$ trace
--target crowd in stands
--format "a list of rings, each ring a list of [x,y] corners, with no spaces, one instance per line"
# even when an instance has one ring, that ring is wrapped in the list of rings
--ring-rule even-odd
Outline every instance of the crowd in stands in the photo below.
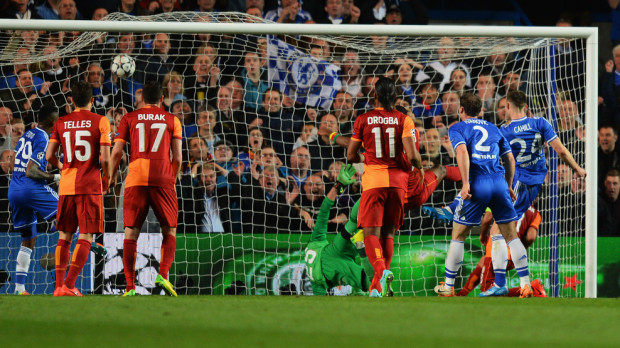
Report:
[[[428,169],[436,164],[453,165],[457,162],[446,130],[458,120],[459,96],[467,90],[476,93],[484,101],[483,118],[500,126],[505,120],[506,93],[518,89],[526,91],[529,66],[527,52],[501,50],[484,57],[455,60],[455,46],[475,43],[444,37],[429,61],[417,55],[376,54],[339,46],[325,40],[298,38],[297,44],[311,56],[339,67],[342,88],[333,97],[329,110],[297,103],[269,81],[266,37],[249,35],[106,33],[75,54],[31,64],[23,63],[30,55],[53,55],[73,42],[80,33],[66,32],[6,31],[0,35],[2,59],[13,63],[5,66],[0,77],[0,150],[1,160],[0,191],[8,188],[11,154],[23,129],[35,125],[38,111],[45,103],[59,106],[61,116],[70,112],[70,84],[81,78],[93,85],[95,112],[109,117],[113,134],[123,115],[144,105],[140,94],[143,82],[157,79],[163,86],[163,108],[177,116],[183,124],[184,164],[178,186],[180,232],[310,232],[320,204],[346,157],[345,149],[333,143],[333,133],[350,137],[356,116],[373,108],[373,87],[380,74],[394,79],[400,91],[396,105],[413,119],[420,133],[421,154]],[[213,12],[236,11],[282,23],[382,24],[389,25],[428,23],[427,10],[417,1],[330,0],[320,1],[283,0],[189,0],[103,0],[95,2],[9,0],[0,11],[3,18],[34,19],[99,20],[112,11],[138,16],[181,11]],[[584,162],[584,81],[585,67],[583,42],[575,40],[556,43],[558,92],[555,110],[560,138],[583,166]],[[609,124],[614,144],[620,119],[620,47],[601,77],[600,119]],[[584,189],[558,173],[557,180],[565,216],[583,216],[574,212],[582,208]],[[359,184],[350,186],[331,210],[330,232],[346,221],[350,209],[362,192]],[[110,59],[121,52],[134,57],[138,66],[132,78],[122,79],[110,73]],[[117,231],[117,211],[122,190],[121,184],[106,195],[106,231]],[[453,182],[443,182],[427,204],[441,205],[452,201],[458,189]],[[412,210],[402,232],[420,233],[420,225],[430,227],[433,223]],[[547,97],[532,99],[531,115],[548,117]],[[1,193],[0,230],[10,230],[6,197]],[[617,149],[600,150],[614,160],[599,162],[599,167],[620,165]],[[388,45],[388,37],[372,37],[367,44],[379,49]]]

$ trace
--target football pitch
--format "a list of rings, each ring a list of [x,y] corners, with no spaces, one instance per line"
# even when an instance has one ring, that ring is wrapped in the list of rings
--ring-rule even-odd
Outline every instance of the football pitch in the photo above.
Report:
[[[181,347],[192,346],[257,347],[290,346],[301,347],[344,346],[348,347],[397,346],[479,346],[617,346],[620,323],[620,299],[556,299],[472,298],[400,297],[380,299],[360,297],[206,296],[183,296],[176,298],[153,296],[126,298],[115,296],[88,296],[81,298],[55,298],[51,296],[0,296],[0,342],[1,347],[58,346],[96,347],[105,346],[146,346]]]

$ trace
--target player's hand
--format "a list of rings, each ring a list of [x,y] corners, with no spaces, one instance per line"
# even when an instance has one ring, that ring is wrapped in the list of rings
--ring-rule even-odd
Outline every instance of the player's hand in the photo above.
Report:
[[[512,188],[510,187],[509,186],[509,191],[511,199],[513,202],[516,201],[517,197]]]
[[[302,209],[300,214],[302,218],[303,218],[306,225],[311,229],[315,228],[314,227],[314,221],[308,212]]]
[[[579,168],[576,172],[577,177],[584,179],[586,178],[587,174],[586,170],[582,168]]]
[[[421,169],[418,169],[420,173],[419,180],[418,184],[422,184],[424,181],[424,173],[425,175],[423,167],[419,168]]]
[[[471,198],[470,189],[469,183],[463,183],[463,187],[462,187],[460,195],[463,200],[467,200]],[[511,197],[514,195],[514,191],[513,193],[511,189],[510,191],[512,192]]]
[[[341,183],[342,185],[347,186],[354,183],[355,179],[353,178],[356,173],[356,169],[351,165],[353,164],[348,164],[345,166],[341,166],[340,172],[339,173],[337,177],[337,181]]]

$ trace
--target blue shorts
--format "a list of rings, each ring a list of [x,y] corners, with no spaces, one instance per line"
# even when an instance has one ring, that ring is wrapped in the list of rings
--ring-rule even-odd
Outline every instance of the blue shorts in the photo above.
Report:
[[[8,195],[9,203],[11,209],[14,228],[22,233],[22,240],[29,240],[37,236],[36,226],[37,220],[37,213],[47,220],[53,219],[56,215],[58,204],[58,195],[53,189],[46,185],[44,186],[32,186],[25,190],[15,190],[9,189]]]
[[[454,222],[468,226],[479,226],[487,207],[491,208],[494,218],[497,223],[505,223],[518,220],[518,216],[515,211],[510,195],[507,184],[503,175],[485,176],[475,178],[470,180],[470,192],[472,196],[469,200],[463,200],[459,194],[456,198],[458,204],[454,214]]]
[[[515,211],[518,216],[522,216],[532,204],[538,195],[540,191],[542,184],[529,185],[517,180],[513,181],[513,190],[517,198],[514,204]]]

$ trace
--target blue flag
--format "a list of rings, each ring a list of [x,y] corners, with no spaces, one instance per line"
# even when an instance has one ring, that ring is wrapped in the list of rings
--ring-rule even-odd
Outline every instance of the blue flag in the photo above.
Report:
[[[277,88],[297,102],[313,107],[319,107],[329,111],[333,99],[342,86],[339,76],[340,67],[315,58],[278,39],[274,36],[269,36],[267,49],[269,58],[268,75],[270,84]]]

